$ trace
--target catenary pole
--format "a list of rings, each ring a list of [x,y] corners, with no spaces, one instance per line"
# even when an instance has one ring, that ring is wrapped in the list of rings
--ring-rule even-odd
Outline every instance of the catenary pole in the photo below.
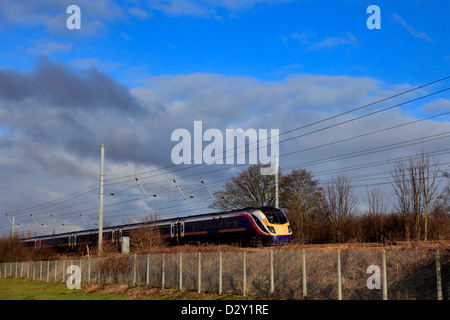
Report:
[[[275,158],[275,194],[275,207],[277,208],[279,207],[278,203],[279,193],[278,179],[279,163],[278,156],[276,153]]]
[[[98,251],[100,255],[102,251],[103,229],[103,207],[104,185],[104,156],[105,146],[103,143],[101,146],[101,152],[100,173],[100,185],[99,204],[98,225],[99,230],[98,235]]]

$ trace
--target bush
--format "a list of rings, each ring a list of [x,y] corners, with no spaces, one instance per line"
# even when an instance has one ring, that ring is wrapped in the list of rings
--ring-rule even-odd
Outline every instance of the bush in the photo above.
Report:
[[[405,221],[405,217],[397,213],[386,213],[377,215],[363,214],[350,217],[340,226],[341,242],[358,242],[362,243],[369,242],[375,242],[382,243],[412,240],[405,232],[405,224],[413,225],[411,221]],[[303,233],[300,227],[299,217],[287,211],[286,213],[293,231],[293,243],[314,244],[333,243],[337,241],[331,237],[331,224],[319,214],[311,215],[306,222],[308,228],[303,228]],[[435,210],[430,214],[429,221],[429,227],[427,240],[450,240],[450,214],[444,210]],[[424,217],[421,217],[420,223],[422,235],[424,234]]]
[[[28,251],[30,251],[31,260],[36,261],[42,261],[57,260],[57,254],[53,249],[47,248],[36,248]]]
[[[146,226],[130,231],[130,250],[133,252],[141,252],[150,251],[151,249],[158,248],[164,246],[164,242],[160,235],[158,228],[154,227],[149,227]]]
[[[0,240],[0,263],[13,262],[17,262],[29,260],[31,256],[30,252],[19,239],[17,235],[13,236],[7,237],[3,236]]]
[[[101,260],[101,262],[100,269],[102,273],[119,273],[128,272],[132,270],[132,265],[131,261],[128,256],[112,256],[114,257],[109,257]]]

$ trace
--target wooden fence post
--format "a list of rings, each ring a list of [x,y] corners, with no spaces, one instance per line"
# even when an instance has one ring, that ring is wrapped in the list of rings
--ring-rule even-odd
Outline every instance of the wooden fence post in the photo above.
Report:
[[[134,254],[133,265],[133,285],[137,286],[137,256],[138,255]]]
[[[182,290],[182,252],[180,252],[179,257],[179,290]]]
[[[341,262],[340,255],[340,251],[338,248],[337,264],[338,286],[338,300],[342,300],[342,291],[341,274]]]
[[[222,252],[219,252],[219,294],[222,294]]]
[[[303,294],[303,298],[306,298],[307,294],[307,285],[306,268],[306,263],[305,250],[302,250],[302,276]]]
[[[89,254],[88,256],[88,284],[90,283],[91,277],[91,262]]]
[[[274,292],[274,269],[273,262],[274,264],[273,257],[273,250],[271,250],[270,253],[270,295],[272,296]]]
[[[161,284],[161,288],[164,289],[165,283],[165,253],[163,253],[162,256],[162,271]]]
[[[382,269],[383,275],[382,274],[383,280],[383,290],[382,288],[383,294],[383,300],[387,300],[387,278],[386,273],[387,275],[386,268],[386,254],[385,249],[383,249],[382,260],[382,265],[383,271]]]
[[[149,266],[150,262],[150,256],[151,255],[147,254],[147,258],[146,273],[146,284],[148,287],[149,283],[149,274],[150,264]]]
[[[247,295],[246,294],[246,253],[244,250],[243,261],[243,296]]]
[[[442,286],[441,275],[440,253],[437,249],[436,256],[436,265],[437,283],[437,299],[439,300],[443,300]]]
[[[201,252],[199,252],[198,255],[198,293],[202,292],[201,291]]]

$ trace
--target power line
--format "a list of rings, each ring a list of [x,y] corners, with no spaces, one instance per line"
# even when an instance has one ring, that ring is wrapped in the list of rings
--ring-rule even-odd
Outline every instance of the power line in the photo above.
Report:
[[[426,87],[446,80],[450,78],[450,76],[445,77],[417,87],[402,92],[376,101],[329,117],[289,130],[279,134],[279,136],[283,135],[309,127],[323,122],[328,121],[353,112],[361,110],[380,103],[406,94]],[[385,111],[413,102],[438,94],[449,90],[450,88],[446,88],[429,94],[394,105],[390,107],[375,111],[371,113],[333,125],[326,127],[281,141],[280,143],[325,130],[336,126],[354,121]],[[146,171],[139,173],[139,176],[153,172],[177,167],[179,165],[171,165],[165,167]],[[170,171],[171,173],[200,166],[205,164],[197,164],[176,170]],[[133,177],[134,175],[125,176],[111,179],[109,181]],[[255,143],[246,143],[245,147],[246,151],[242,153],[247,153],[251,150],[247,150],[250,145]],[[193,159],[197,161],[202,159]],[[222,154],[227,152],[225,150]],[[151,177],[157,176],[156,174]],[[232,149],[228,150],[232,152]]]
[[[334,161],[338,158],[346,158],[363,155],[370,153],[384,151],[387,149],[393,149],[403,147],[406,143],[407,145],[421,143],[425,141],[431,141],[442,138],[442,135],[448,135],[448,131],[446,133],[434,135],[417,139],[413,139],[393,144],[377,147],[367,149],[349,153],[341,155],[334,157],[316,160],[313,162],[305,163],[287,167],[283,168],[286,169],[292,167],[296,167],[300,166],[303,167],[306,165],[310,165],[314,164],[323,163],[328,160],[332,160]],[[107,208],[112,207],[123,204],[140,200],[144,198],[143,196],[125,200],[118,203],[108,204],[104,206]],[[77,213],[75,212],[71,212],[67,213],[58,215],[61,216]],[[93,207],[86,210],[94,210],[98,207]],[[201,189],[201,185],[197,185],[197,189]],[[443,137],[446,138],[446,136]]]
[[[83,196],[89,194],[97,188],[99,184],[95,184],[69,195],[38,205],[25,209],[9,212],[19,215],[25,215],[31,212],[35,212],[54,207],[65,202],[71,201]],[[403,95],[428,86],[446,80],[450,77],[446,77],[394,95],[341,113],[318,121],[283,132],[279,136],[283,135],[315,125],[348,114]],[[328,126],[318,129],[280,141],[280,144],[295,139],[319,132],[344,124],[377,114],[378,113],[388,110],[416,101],[444,92],[450,89],[450,88],[441,90],[382,109]],[[312,148],[318,148],[367,136],[373,134],[430,119],[436,117],[448,114],[449,112],[434,116],[392,127],[378,130],[371,132],[340,140],[319,146],[311,147]],[[142,177],[140,176],[150,173],[156,172],[172,168],[178,165],[174,165],[145,171],[139,174],[140,180],[144,179],[148,179],[202,166],[205,164],[201,164],[179,168],[178,169]],[[135,175],[123,176],[117,178],[107,179],[107,187],[120,184],[128,183],[131,181],[119,181],[131,177],[135,177]],[[220,171],[227,170],[240,166],[235,164],[234,166],[226,168],[211,170],[203,173],[203,175],[216,173]],[[423,140],[427,138],[425,137],[412,140],[420,141],[418,143],[424,143],[435,140]],[[125,203],[141,200],[143,197],[139,197],[120,202]],[[306,165],[320,164],[327,159],[325,159],[320,159]],[[58,211],[80,205],[79,203],[73,205],[69,205],[62,208],[57,208]],[[343,154],[333,158],[333,161],[346,159]],[[380,152],[375,150],[382,147],[374,147],[376,148],[367,149],[366,152]],[[305,151],[306,150],[297,150],[282,156],[284,156]],[[406,146],[401,144],[396,147],[392,144],[390,149],[400,148]],[[363,153],[359,154],[353,153],[346,156],[353,156],[368,155]],[[198,176],[198,174],[193,174],[176,179],[182,179],[188,177]],[[81,204],[89,203],[94,200],[87,200]],[[193,191],[198,190],[193,184]],[[74,213],[66,213],[62,215],[69,215]],[[86,210],[93,210],[98,208],[91,208]],[[133,189],[130,187],[123,190]],[[245,145],[250,146],[251,142]],[[210,185],[215,182],[209,182]],[[152,182],[153,186],[156,183]]]
[[[10,212],[10,213],[19,214],[23,214],[43,209],[50,207],[54,205],[74,199],[94,191],[93,187],[94,188],[97,188],[99,184],[95,184],[70,194],[42,204],[23,209]]]

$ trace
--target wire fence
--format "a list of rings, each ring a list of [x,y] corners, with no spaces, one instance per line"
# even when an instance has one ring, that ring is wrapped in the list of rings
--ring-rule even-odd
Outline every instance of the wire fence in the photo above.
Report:
[[[77,280],[74,276],[78,271],[78,282],[89,283],[138,285],[162,288],[186,289],[202,292],[239,294],[253,296],[271,296],[289,299],[352,300],[411,300],[449,300],[450,288],[450,251],[426,251],[316,250],[304,251],[266,251],[152,254],[130,255],[106,258],[87,258],[67,260],[4,263],[0,264],[0,278],[15,277],[50,282],[71,284]]]

